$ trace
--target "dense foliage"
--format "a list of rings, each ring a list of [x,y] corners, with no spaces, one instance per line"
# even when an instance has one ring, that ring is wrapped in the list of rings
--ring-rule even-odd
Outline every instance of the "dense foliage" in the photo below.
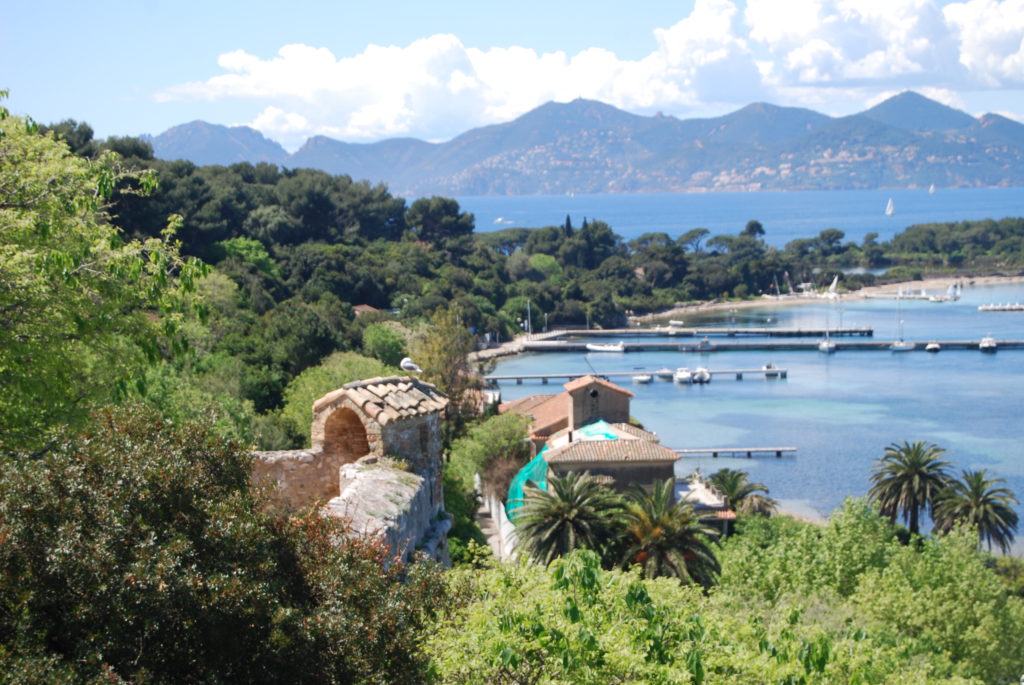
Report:
[[[249,485],[251,456],[237,445],[210,437],[200,425],[177,428],[139,406],[103,414],[88,433],[67,438],[41,459],[7,461],[0,475],[0,666],[11,682],[103,679],[109,682],[395,682],[414,677],[424,663],[417,641],[422,627],[445,597],[438,572],[422,564],[409,569],[390,562],[385,547],[347,535],[341,524],[312,512],[290,517],[275,514]]]
[[[533,564],[505,565],[482,572],[451,574],[448,581],[471,599],[467,605],[450,607],[427,644],[437,681],[455,683],[603,683],[607,682],[690,683],[830,683],[1011,682],[1020,675],[1024,638],[1018,628],[1024,618],[1024,601],[1012,596],[976,551],[971,532],[964,531],[911,548],[900,544],[890,523],[862,501],[848,501],[824,528],[782,517],[745,519],[740,533],[721,543],[722,583],[709,594],[669,579],[642,580],[636,572],[603,571],[594,552],[575,552],[545,568]]]

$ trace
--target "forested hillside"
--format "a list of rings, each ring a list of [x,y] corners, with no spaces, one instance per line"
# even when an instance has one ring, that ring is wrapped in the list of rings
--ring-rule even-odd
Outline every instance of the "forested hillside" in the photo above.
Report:
[[[891,266],[908,270],[1018,269],[1024,264],[1024,220],[913,227],[889,243],[847,244],[835,228],[777,249],[765,245],[757,220],[719,237],[697,227],[678,238],[656,233],[625,243],[598,217],[476,236],[472,219],[454,200],[432,196],[408,204],[382,187],[320,172],[241,163],[227,167],[154,160],[148,144],[136,139],[93,140],[89,126],[69,121],[43,128],[0,107],[0,505],[0,671],[3,682],[275,682],[322,683],[463,682],[1005,682],[1017,676],[1024,661],[1020,568],[983,554],[977,532],[953,526],[923,540],[869,502],[849,501],[825,528],[741,512],[737,534],[722,541],[705,538],[685,505],[604,499],[623,512],[626,538],[609,538],[606,549],[569,553],[546,568],[530,562],[497,567],[474,539],[472,473],[499,481],[521,465],[523,423],[511,415],[484,422],[474,415],[467,354],[485,334],[505,338],[520,331],[529,310],[533,325],[620,325],[626,316],[697,298],[753,296],[791,278],[825,283],[844,265]],[[312,400],[350,380],[389,373],[410,353],[457,408],[444,421],[446,507],[454,516],[458,574],[391,559],[383,543],[362,538],[317,510],[284,511],[250,481],[252,447],[295,447],[307,441]],[[706,561],[699,587],[659,572],[685,556],[672,546],[684,536]]]

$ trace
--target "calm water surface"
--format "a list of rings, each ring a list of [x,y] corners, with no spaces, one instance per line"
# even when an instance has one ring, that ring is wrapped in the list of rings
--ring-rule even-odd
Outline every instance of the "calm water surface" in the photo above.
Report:
[[[622,354],[542,353],[503,360],[494,373],[653,371],[661,367],[758,368],[770,360],[789,371],[788,379],[768,380],[749,376],[741,382],[724,376],[705,386],[680,386],[656,379],[651,385],[633,385],[626,379],[618,381],[635,392],[631,413],[672,448],[743,446],[796,446],[796,457],[685,459],[677,463],[677,473],[684,476],[698,466],[706,473],[722,467],[741,468],[766,485],[787,509],[825,516],[848,496],[866,494],[871,467],[890,443],[903,440],[936,442],[947,450],[956,470],[985,468],[1002,479],[1024,501],[1024,350],[1002,350],[995,354],[946,350],[934,355],[922,351],[900,354],[883,351],[842,351],[830,356],[813,351],[773,352],[638,352]],[[995,338],[1024,340],[1024,313],[978,313],[979,303],[1024,301],[1024,284],[985,287],[967,286],[960,302],[903,301],[900,305],[905,338],[923,343],[931,339],[974,340],[991,333]],[[893,300],[851,300],[722,312],[686,320],[687,325],[813,326],[873,326],[876,340],[893,340],[897,330],[897,302]],[[530,381],[502,386],[503,400],[561,390],[560,385]],[[1015,554],[1024,553],[1024,544],[1017,542]],[[1024,522],[1024,508],[1017,509]]]
[[[577,228],[585,218],[603,220],[627,241],[647,232],[664,232],[675,238],[693,228],[704,227],[714,234],[738,234],[750,219],[758,219],[766,229],[765,241],[780,248],[793,239],[814,237],[826,228],[838,228],[846,233],[846,240],[860,242],[868,232],[877,232],[884,241],[912,224],[1024,216],[1024,188],[940,189],[933,194],[921,189],[690,194],[483,196],[457,198],[462,208],[475,214],[477,232],[485,232],[513,226],[534,227],[563,224],[568,214]],[[893,197],[896,213],[891,217],[883,216],[888,197]]]

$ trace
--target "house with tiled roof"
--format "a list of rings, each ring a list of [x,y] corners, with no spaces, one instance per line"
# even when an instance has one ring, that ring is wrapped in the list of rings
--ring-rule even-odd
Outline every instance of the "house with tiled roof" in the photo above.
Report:
[[[531,418],[530,436],[539,450],[552,435],[560,431],[577,429],[601,419],[614,423],[628,423],[630,400],[634,395],[631,391],[594,376],[588,375],[563,384],[564,392],[553,395],[536,395],[500,405],[498,409],[499,413],[514,413]]]
[[[540,471],[560,475],[570,471],[587,471],[622,491],[634,483],[644,485],[674,477],[674,463],[679,458],[675,452],[661,445],[658,436],[629,423],[630,401],[634,393],[604,379],[588,375],[568,382],[563,387],[565,392],[555,395],[538,395],[502,405],[498,410],[529,416],[533,421],[529,432],[539,451],[537,458],[521,471],[513,485],[516,491],[510,498],[521,498],[522,487]]]
[[[351,382],[317,400],[312,407],[311,448],[303,450],[254,452],[253,482],[272,484],[275,498],[283,505],[299,508],[321,503],[324,515],[345,519],[357,533],[383,537],[397,557],[408,558],[417,548],[440,560],[447,561],[446,532],[451,523],[444,513],[441,480],[442,458],[440,419],[449,399],[434,386],[415,377],[391,376]]]

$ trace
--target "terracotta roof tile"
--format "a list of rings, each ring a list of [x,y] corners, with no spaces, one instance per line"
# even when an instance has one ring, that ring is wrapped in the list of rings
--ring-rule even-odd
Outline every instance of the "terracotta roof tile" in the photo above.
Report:
[[[631,397],[635,397],[635,393],[611,382],[592,375],[587,375],[571,381],[562,386],[568,393],[595,384]]]
[[[359,406],[367,415],[383,424],[393,420],[431,413],[444,409],[448,402],[447,397],[434,386],[419,379],[401,376],[374,378],[352,382],[318,400],[314,407],[314,412],[346,396]]]
[[[676,461],[679,457],[675,452],[658,444],[643,440],[584,440],[573,442],[565,446],[545,453],[545,460],[550,464],[624,463]]]
[[[618,431],[629,435],[629,436],[655,443],[660,443],[660,438],[654,433],[643,429],[628,423],[616,423],[611,425]]]

